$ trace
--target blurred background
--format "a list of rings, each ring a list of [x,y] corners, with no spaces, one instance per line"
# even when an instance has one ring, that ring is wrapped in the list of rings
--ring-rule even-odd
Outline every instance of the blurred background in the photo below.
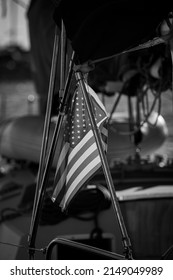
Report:
[[[32,81],[31,63],[30,50],[30,41],[28,31],[28,21],[26,16],[28,5],[28,1],[24,1],[18,2],[8,0],[6,1],[7,7],[6,5],[7,10],[3,13],[3,9],[1,9],[0,26],[0,78],[1,84],[0,82],[1,91],[0,89],[1,101],[1,120],[11,117],[23,115],[29,113],[31,109],[33,113],[37,113],[37,94]]]
[[[173,226],[172,222],[173,200],[173,193],[172,189],[173,183],[172,173],[173,161],[173,95],[171,89],[167,89],[161,93],[159,114],[161,115],[157,128],[143,126],[144,140],[141,145],[141,152],[130,139],[128,133],[128,100],[127,95],[122,95],[111,123],[108,158],[113,178],[124,217],[134,250],[134,258],[158,259],[173,245]],[[6,16],[2,13],[0,17],[0,113],[1,135],[0,139],[1,155],[0,198],[2,203],[0,225],[0,241],[19,244],[26,244],[31,214],[38,163],[38,147],[40,139],[32,138],[30,132],[34,126],[29,122],[29,130],[19,130],[19,134],[13,130],[13,120],[26,116],[39,116],[39,97],[34,80],[34,73],[32,69],[31,48],[28,26],[27,10],[30,2],[26,0],[7,0],[7,7]],[[70,239],[90,244],[94,244],[92,236],[99,233],[98,228],[102,230],[102,236],[106,249],[122,253],[121,237],[116,221],[115,229],[112,220],[114,216],[107,201],[108,199],[100,185],[105,186],[103,174],[99,173],[92,181],[85,198],[81,195],[79,199],[79,205],[74,203],[74,207],[68,218],[57,212],[60,216],[55,218],[53,213],[58,210],[52,207],[49,200],[45,202],[38,233],[39,239],[37,246],[43,246],[58,234],[60,236],[66,236]],[[100,193],[106,199],[98,219],[85,217],[81,213],[81,204],[86,200],[89,204],[92,200],[93,191],[98,184],[96,204],[99,203]],[[24,259],[28,257],[26,252],[9,246],[7,250],[1,250],[0,259]],[[110,114],[117,99],[117,94],[99,94]],[[64,248],[59,250],[63,258],[74,257],[73,253],[68,255],[68,249]],[[150,121],[154,123],[157,118],[158,107],[156,105],[153,110],[157,115],[152,115]],[[153,103],[153,95],[149,93],[149,104]],[[102,246],[100,240],[96,238],[95,242],[96,246]],[[40,252],[36,258],[44,258]],[[14,128],[19,128],[14,121]],[[40,125],[35,123],[37,130]],[[21,143],[16,144],[20,137]],[[92,211],[93,205],[88,204]],[[8,125],[12,120],[12,126]],[[36,147],[32,151],[31,146]],[[132,99],[136,100],[136,95]]]
[[[33,114],[38,114],[38,97],[33,79],[33,74],[31,65],[30,46],[30,41],[28,27],[28,19],[26,14],[29,6],[29,1],[25,0],[19,1],[15,1],[7,0],[7,13],[4,17],[1,11],[0,24],[0,94],[1,120],[11,117],[19,116],[32,113]],[[161,148],[157,150],[158,154],[171,158],[173,157],[172,140],[172,127],[173,99],[171,90],[168,90],[161,95],[162,102],[161,114],[164,118],[168,127],[168,136]],[[110,112],[116,99],[115,96],[105,96],[104,99],[107,111]],[[127,111],[127,100],[124,96],[117,107],[117,111],[122,112]]]

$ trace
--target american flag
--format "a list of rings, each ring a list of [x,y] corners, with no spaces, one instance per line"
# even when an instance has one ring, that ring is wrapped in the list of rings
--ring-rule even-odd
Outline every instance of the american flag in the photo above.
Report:
[[[88,114],[81,88],[78,86],[75,92],[67,113],[67,116],[65,122],[65,126],[61,150],[58,160],[54,183],[54,189],[52,197],[53,203],[56,199],[63,211],[65,210],[74,196],[78,191],[95,173],[101,166],[101,159],[97,147]],[[107,138],[108,132],[106,127],[107,113],[102,103],[95,92],[86,84],[87,91],[91,98],[90,97],[96,123],[100,131],[104,150],[106,153],[107,147]]]

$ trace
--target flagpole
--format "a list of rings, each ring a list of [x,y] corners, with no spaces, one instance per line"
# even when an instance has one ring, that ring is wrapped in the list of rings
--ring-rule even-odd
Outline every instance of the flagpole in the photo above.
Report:
[[[59,47],[59,43],[58,28],[56,27],[55,31],[55,35],[53,51],[51,71],[50,76],[50,80],[47,105],[44,125],[43,136],[40,158],[39,169],[38,173],[36,190],[35,194],[34,203],[31,220],[30,229],[28,237],[29,249],[29,253],[30,259],[34,259],[34,255],[35,241],[38,227],[39,219],[39,215],[41,210],[46,188],[48,181],[54,157],[56,147],[60,133],[61,128],[66,108],[66,105],[68,97],[68,93],[72,77],[73,67],[74,53],[72,53],[69,69],[68,76],[64,87],[65,73],[65,67],[64,69],[65,61],[65,49],[66,39],[64,25],[62,21],[62,26],[60,42],[60,49]],[[49,130],[51,118],[51,112],[53,97],[55,81],[56,73],[58,58],[58,54],[59,48],[61,53],[60,62],[60,71],[61,75],[60,80],[60,85],[59,96],[61,99],[57,120],[50,146],[49,151],[47,151],[48,139]],[[47,158],[45,157],[47,152]]]
[[[111,175],[107,160],[105,153],[103,149],[101,137],[99,129],[97,126],[94,115],[89,95],[86,88],[84,81],[83,72],[78,69],[75,73],[77,81],[78,81],[80,86],[81,86],[88,113],[96,143],[101,160],[102,166],[105,176],[106,181],[111,195],[113,208],[118,220],[120,228],[122,235],[122,240],[124,247],[126,259],[132,259],[131,244],[130,240],[128,236],[127,232],[121,212],[121,211],[118,200],[116,194],[115,189]]]
[[[72,79],[73,70],[74,56],[74,52],[73,52],[70,65],[69,67],[69,71],[66,82],[64,90],[64,94],[63,99],[60,105],[59,112],[58,116],[57,117],[55,128],[46,159],[45,165],[44,172],[41,179],[41,183],[39,191],[38,196],[36,207],[35,214],[33,218],[32,227],[30,231],[29,240],[29,251],[30,259],[33,259],[34,254],[35,242],[37,233],[40,214],[45,193],[45,190],[48,183],[49,176],[52,166],[55,153],[57,144],[59,139],[60,131],[62,127],[63,119],[65,114],[66,106],[68,102],[69,93],[69,89]]]
[[[31,222],[30,227],[30,232],[32,231],[33,223],[36,207],[38,196],[41,180],[44,168],[46,153],[48,142],[48,135],[50,127],[51,111],[53,96],[54,89],[54,85],[56,69],[59,47],[59,39],[57,27],[55,29],[55,36],[53,50],[52,66],[51,67],[50,80],[48,94],[47,104],[45,118],[43,131],[42,144],[40,154],[39,167],[37,177],[37,182],[36,186],[34,202],[33,206]]]

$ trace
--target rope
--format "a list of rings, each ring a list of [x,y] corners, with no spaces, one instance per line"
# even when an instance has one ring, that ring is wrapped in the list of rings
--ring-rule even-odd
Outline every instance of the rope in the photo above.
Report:
[[[41,252],[45,253],[46,249],[47,248],[39,248],[41,249],[37,248],[28,248],[27,246],[23,245],[19,245],[12,243],[8,242],[4,242],[0,241],[1,246],[2,245],[6,245],[15,247],[28,250],[29,249],[39,252]]]
[[[108,60],[116,57],[117,56],[132,52],[139,50],[141,50],[147,48],[153,47],[157,45],[165,43],[165,40],[159,37],[156,37],[151,40],[150,40],[145,43],[141,44],[136,47],[129,49],[126,50],[119,53],[115,54],[111,56],[106,57],[98,59],[92,61],[93,64],[105,61],[106,60]]]

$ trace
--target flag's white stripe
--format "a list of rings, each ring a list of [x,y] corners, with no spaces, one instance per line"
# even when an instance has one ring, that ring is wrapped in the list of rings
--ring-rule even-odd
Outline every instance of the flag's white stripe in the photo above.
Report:
[[[95,141],[85,152],[81,154],[78,160],[74,162],[72,166],[67,175],[66,183],[68,183],[68,182],[73,174],[78,168],[82,163],[83,161],[84,163],[85,159],[87,159],[89,155],[93,153],[97,148]],[[69,155],[69,162],[71,159],[71,155]]]
[[[104,127],[103,126],[101,134],[105,137],[107,138],[103,140],[102,138],[102,141],[103,147],[106,152],[107,150],[108,145],[107,144],[108,130]]]
[[[70,159],[68,163],[70,163],[70,162],[73,158],[79,151],[89,140],[90,139],[93,137],[93,133],[91,129],[82,139],[81,142],[78,143],[76,147],[74,147],[70,154]]]
[[[67,154],[69,149],[69,145],[70,146],[68,142],[65,142],[64,146],[63,144],[63,148],[60,154],[58,161],[56,170],[58,171]]]
[[[85,161],[81,163],[81,167],[80,165],[77,170],[75,170],[74,174],[73,174],[68,182],[67,186],[67,190],[69,188],[71,184],[75,179],[75,177],[79,176],[77,175],[80,174],[85,167],[86,169],[86,166],[89,166],[90,162],[92,162],[98,155],[98,153],[97,148],[93,153],[88,156]],[[81,180],[80,185],[84,184],[89,177],[90,176],[86,174],[84,178],[81,178]],[[93,173],[91,172],[95,172],[98,168],[94,167],[95,169],[95,171],[93,170],[87,174],[91,174],[90,177]],[[100,163],[101,165],[101,161],[100,159]],[[77,188],[79,187],[77,186],[76,186]]]
[[[67,167],[67,165],[65,169],[64,167],[63,173],[62,173],[60,178],[59,179],[57,183],[56,181],[56,185],[54,190],[52,200],[53,198],[53,197],[57,196],[61,190],[65,183],[66,177]],[[58,172],[59,174],[59,170],[61,167],[61,165],[63,162],[64,161],[69,149],[69,143],[66,142],[64,145],[59,158],[56,171],[55,180],[57,177]]]
[[[66,210],[64,209],[67,208],[70,201],[76,194],[79,190],[92,175],[98,170],[101,165],[101,162],[99,162],[90,172],[85,175],[85,176],[79,183],[75,188],[73,192],[69,195],[68,200],[66,200],[66,205],[64,204],[63,206],[63,201],[65,201],[65,200],[63,197],[61,200],[60,206],[62,209],[62,211]]]
[[[107,137],[108,135],[108,128],[107,130],[104,126],[101,131],[102,134]]]
[[[59,179],[58,183],[57,183],[53,192],[52,198],[56,197],[55,198],[56,200],[56,198],[62,189],[65,183],[66,177],[66,169],[64,169],[64,171],[60,178]]]
[[[54,197],[58,197],[57,196],[60,192],[64,186],[65,185],[66,177],[67,167],[66,167],[63,172],[60,178],[59,179],[58,184],[57,182],[53,193],[52,199],[54,199]]]
[[[87,89],[90,94],[95,100],[95,101],[105,113],[107,115],[106,109],[105,108],[103,104],[96,93],[95,92],[89,85],[85,83],[85,85]]]
[[[91,130],[83,137],[81,142],[79,142],[77,146],[73,148],[73,149],[70,154],[70,157],[69,164],[70,162],[76,154],[77,154],[80,149],[82,149],[82,148],[90,138],[94,136],[93,131]],[[107,136],[109,134],[105,132],[108,131],[104,128],[103,132],[104,132],[103,134]],[[101,120],[100,124],[102,122]]]
[[[83,179],[86,175],[87,174],[100,162],[100,156],[98,155],[94,160],[89,163],[75,179],[71,184],[64,197],[63,204],[65,205],[72,192],[74,192],[75,189],[78,184],[80,183],[82,177]]]
[[[107,118],[107,116],[105,116],[101,121],[97,123],[98,128]]]

